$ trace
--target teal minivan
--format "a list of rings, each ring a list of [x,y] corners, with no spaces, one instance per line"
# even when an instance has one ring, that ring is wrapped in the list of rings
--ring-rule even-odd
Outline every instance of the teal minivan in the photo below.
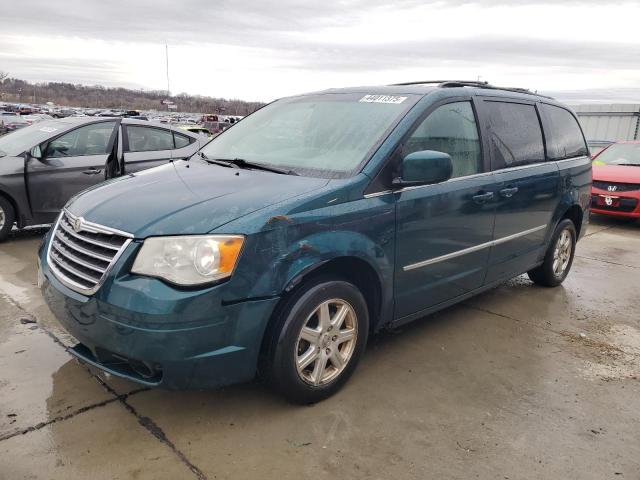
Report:
[[[39,251],[39,280],[46,302],[64,327],[80,342],[70,351],[84,362],[145,385],[174,389],[215,387],[250,380],[259,374],[293,402],[314,403],[336,392],[349,378],[362,356],[369,336],[383,328],[398,326],[458,302],[526,272],[534,283],[550,287],[560,285],[570,270],[577,240],[584,234],[590,211],[591,164],[585,139],[573,112],[554,100],[519,89],[506,89],[479,82],[445,81],[331,90],[282,99],[267,105],[219,135],[193,157],[116,179],[83,192],[66,205]]]

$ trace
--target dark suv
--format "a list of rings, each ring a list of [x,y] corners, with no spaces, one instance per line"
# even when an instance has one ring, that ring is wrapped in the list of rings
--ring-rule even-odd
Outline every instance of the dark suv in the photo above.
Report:
[[[216,138],[190,159],[126,177],[81,194],[66,206],[39,252],[39,280],[47,303],[64,326],[81,342],[71,352],[90,364],[146,385],[170,388],[213,387],[251,379],[259,371],[293,402],[315,402],[332,394],[352,375],[370,335],[384,327],[400,325],[458,302],[525,272],[537,284],[557,287],[570,272],[577,239],[585,232],[590,206],[591,164],[585,139],[573,112],[552,99],[517,89],[500,89],[484,83],[452,81],[332,90],[282,99],[262,108]]]

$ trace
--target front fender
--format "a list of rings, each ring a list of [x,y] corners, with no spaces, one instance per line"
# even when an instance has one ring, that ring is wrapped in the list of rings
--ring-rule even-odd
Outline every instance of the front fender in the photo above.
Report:
[[[238,298],[262,298],[282,295],[304,275],[327,262],[347,257],[361,260],[371,267],[380,281],[382,307],[392,304],[393,276],[395,257],[395,204],[391,196],[351,200],[337,205],[327,206],[310,211],[272,217],[268,222],[268,227],[249,236],[228,292]]]
[[[383,248],[361,233],[349,231],[318,233],[302,240],[291,246],[287,253],[277,265],[278,277],[276,281],[281,291],[289,291],[297,284],[302,277],[330,261],[345,258],[355,258],[363,261],[373,269],[380,280],[393,278],[393,265]]]

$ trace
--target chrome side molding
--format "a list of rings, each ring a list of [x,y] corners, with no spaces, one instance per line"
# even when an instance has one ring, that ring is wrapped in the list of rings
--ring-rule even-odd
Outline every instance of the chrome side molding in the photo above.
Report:
[[[534,233],[547,228],[546,224],[520,232],[488,242],[484,243],[436,257],[405,266],[403,267],[403,271],[408,271],[420,268],[444,261],[481,250],[487,248],[505,243],[518,238]]]

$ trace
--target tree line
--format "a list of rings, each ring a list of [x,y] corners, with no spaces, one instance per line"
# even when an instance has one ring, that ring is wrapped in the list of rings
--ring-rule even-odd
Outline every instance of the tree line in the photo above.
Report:
[[[85,85],[61,82],[39,82],[35,83],[9,77],[7,73],[0,71],[0,101],[18,103],[30,103],[43,104],[50,102],[60,106],[93,108],[100,109],[112,109],[167,110],[166,106],[161,103],[164,99],[176,103],[177,111],[184,112],[213,113],[231,115],[248,115],[265,104],[258,102],[248,102],[237,99],[227,99],[182,93],[168,97],[166,91],[156,90],[130,89],[118,87],[113,88],[96,85],[89,86]]]

